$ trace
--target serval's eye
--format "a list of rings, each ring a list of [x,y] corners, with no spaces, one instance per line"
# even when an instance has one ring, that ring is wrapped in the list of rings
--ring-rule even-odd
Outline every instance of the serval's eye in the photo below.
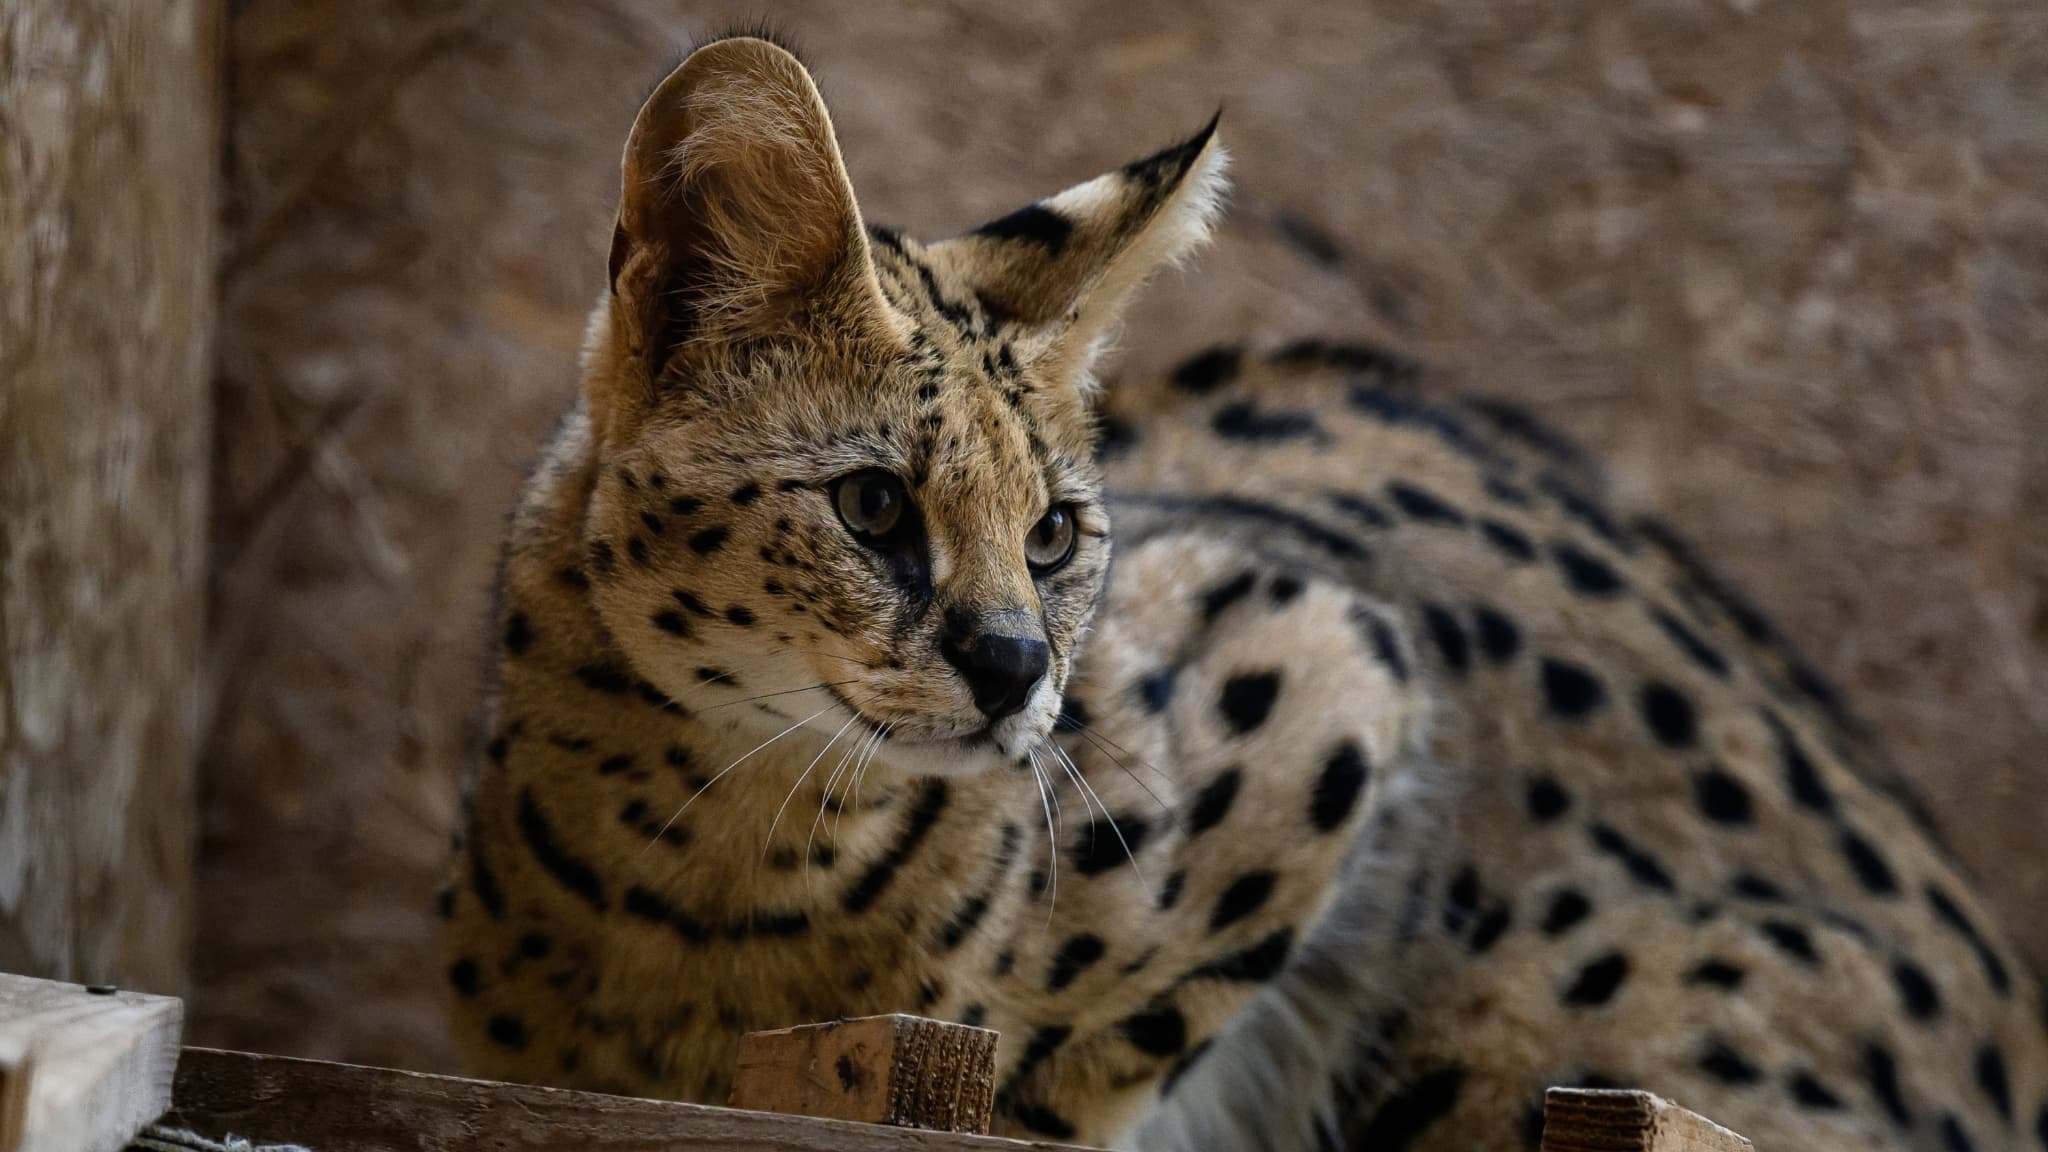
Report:
[[[1033,576],[1045,576],[1064,566],[1074,554],[1077,533],[1073,507],[1069,503],[1053,506],[1032,528],[1025,539],[1025,555]]]
[[[891,473],[878,469],[867,469],[840,478],[834,482],[833,500],[841,520],[858,541],[871,547],[883,547],[894,532],[906,523],[910,499],[900,479]]]

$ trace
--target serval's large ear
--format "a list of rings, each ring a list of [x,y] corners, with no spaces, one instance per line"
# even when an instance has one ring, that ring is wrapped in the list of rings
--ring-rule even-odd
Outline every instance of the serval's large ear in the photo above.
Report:
[[[941,273],[972,289],[993,317],[1041,329],[1049,338],[1043,346],[1084,382],[1088,367],[1137,287],[1156,269],[1185,257],[1207,239],[1226,189],[1227,155],[1215,134],[1216,118],[1183,143],[1022,208],[964,235],[932,246],[926,254]]]
[[[678,350],[698,342],[756,337],[809,324],[832,324],[851,336],[891,330],[859,214],[825,104],[809,74],[793,54],[763,38],[740,37],[715,41],[695,51],[667,77],[641,108],[624,152],[622,196],[610,259],[615,334],[626,340],[624,361],[639,360],[652,380]]]

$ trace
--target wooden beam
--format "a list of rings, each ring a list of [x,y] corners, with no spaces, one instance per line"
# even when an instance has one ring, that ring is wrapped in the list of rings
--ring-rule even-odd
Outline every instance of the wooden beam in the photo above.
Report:
[[[322,1152],[466,1152],[482,1148],[528,1152],[725,1152],[1051,1152],[1064,1146],[614,1096],[200,1048],[185,1048],[179,1062],[173,1107],[166,1121],[214,1138],[230,1134],[258,1142],[296,1142]]]
[[[177,999],[0,974],[0,1152],[115,1152],[168,1108],[183,1018],[183,1006]]]
[[[194,795],[210,467],[216,182],[220,170],[217,48],[221,0],[6,0],[0,29],[0,303],[0,609],[0,971],[181,993],[186,978],[194,833]]]
[[[904,1014],[891,1014],[743,1035],[730,1100],[734,1107],[940,1131],[986,1134],[994,1100],[997,1033],[992,1030]]]
[[[1749,1140],[1653,1094],[1641,1091],[1550,1088],[1546,1094],[1541,1152],[1755,1152]]]

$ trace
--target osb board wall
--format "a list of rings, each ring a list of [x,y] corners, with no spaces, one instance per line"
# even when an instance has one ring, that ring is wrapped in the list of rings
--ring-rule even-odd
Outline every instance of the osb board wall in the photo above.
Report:
[[[1125,364],[1136,371],[1183,355],[1208,334],[1372,333],[1427,356],[1468,384],[1521,399],[1608,455],[1627,501],[1667,513],[1756,594],[1889,738],[2038,960],[2048,960],[2048,873],[2039,858],[2048,696],[2048,41],[2039,3],[1554,0],[1547,4],[1203,2],[874,5],[820,0],[785,14],[821,73],[869,216],[933,235],[966,226],[1176,138],[1222,103],[1241,188],[1234,217],[1196,275],[1164,284],[1131,327]],[[214,600],[218,702],[208,742],[196,1042],[432,1067],[448,1059],[434,1012],[430,904],[466,748],[496,536],[523,466],[570,395],[581,318],[600,285],[623,128],[688,33],[759,13],[761,5],[517,0],[426,10],[400,1],[246,0],[234,20]]]

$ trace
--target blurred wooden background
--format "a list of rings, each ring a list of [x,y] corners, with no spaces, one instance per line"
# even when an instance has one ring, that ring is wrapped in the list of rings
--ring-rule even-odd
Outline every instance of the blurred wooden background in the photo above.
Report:
[[[237,0],[224,30],[217,367],[192,1038],[193,1042],[432,1068],[449,1064],[434,1005],[431,903],[473,714],[487,593],[501,523],[526,463],[571,395],[581,322],[600,287],[623,133],[638,102],[695,33],[770,11],[801,41],[823,81],[868,216],[931,236],[959,229],[1175,139],[1222,105],[1240,192],[1219,244],[1192,273],[1161,284],[1129,330],[1126,371],[1166,364],[1210,336],[1373,335],[1435,361],[1452,381],[1521,400],[1607,456],[1626,503],[1668,515],[1763,604],[1888,740],[2038,966],[2048,965],[2048,752],[2048,45],[2048,12],[2035,0],[1602,0],[1354,2],[761,3]]]

